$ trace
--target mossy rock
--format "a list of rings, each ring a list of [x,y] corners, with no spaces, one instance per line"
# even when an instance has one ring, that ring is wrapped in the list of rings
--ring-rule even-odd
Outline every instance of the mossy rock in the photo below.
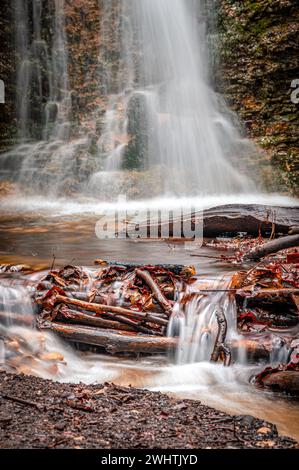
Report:
[[[123,161],[123,169],[132,170],[145,169],[148,156],[149,137],[147,122],[147,112],[146,99],[143,94],[136,92],[131,98],[128,104],[127,112],[128,124],[127,132],[131,137],[124,154]]]

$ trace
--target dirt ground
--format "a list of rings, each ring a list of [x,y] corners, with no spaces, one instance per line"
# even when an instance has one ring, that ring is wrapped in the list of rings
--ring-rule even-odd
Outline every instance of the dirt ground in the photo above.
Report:
[[[112,384],[97,385],[71,384],[63,384],[30,376],[9,374],[0,372],[0,448],[71,448],[124,449],[161,448],[168,449],[175,448],[179,449],[228,448],[299,448],[298,444],[290,437],[278,436],[276,425],[248,416],[231,416],[192,400],[176,400],[160,393],[116,386]]]

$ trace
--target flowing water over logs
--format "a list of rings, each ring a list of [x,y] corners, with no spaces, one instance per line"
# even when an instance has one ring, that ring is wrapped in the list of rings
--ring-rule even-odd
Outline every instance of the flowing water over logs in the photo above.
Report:
[[[262,268],[258,266],[245,273],[240,273],[217,282],[205,281],[196,276],[194,268],[176,265],[138,266],[97,260],[98,268],[86,268],[70,266],[48,272],[25,275],[28,270],[26,266],[11,267],[7,264],[2,267],[4,283],[1,291],[3,299],[1,317],[8,324],[27,324],[35,319],[36,324],[40,330],[49,330],[74,343],[96,346],[112,354],[125,353],[145,354],[168,353],[174,354],[179,364],[210,360],[214,362],[222,361],[227,367],[232,362],[245,363],[253,361],[287,362],[291,341],[298,329],[297,280],[297,269],[291,262],[296,259],[296,252],[279,255],[277,260]],[[22,302],[24,311],[18,311],[21,296],[29,301]],[[18,292],[15,285],[18,281],[22,283]]]
[[[234,299],[229,292],[224,292],[229,286],[230,279],[224,280],[204,283],[199,280],[194,284],[186,287],[186,292],[181,292],[169,324],[169,336],[175,335],[179,336],[177,352],[176,353],[176,361],[181,364],[186,363],[210,360],[217,362],[223,352],[225,357],[224,362],[229,365],[231,353],[224,344],[227,339],[232,340],[237,338],[236,329],[236,311]],[[227,337],[227,330],[229,333]]]

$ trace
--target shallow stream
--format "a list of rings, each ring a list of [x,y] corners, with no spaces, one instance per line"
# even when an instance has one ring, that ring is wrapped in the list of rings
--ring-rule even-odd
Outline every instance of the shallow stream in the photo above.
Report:
[[[183,243],[173,244],[162,242],[142,242],[119,240],[99,240],[95,235],[94,226],[98,216],[98,208],[87,205],[90,210],[80,210],[76,205],[52,207],[51,203],[32,201],[32,207],[28,201],[23,206],[18,202],[18,212],[8,204],[2,206],[0,237],[0,258],[2,263],[23,263],[42,268],[49,268],[53,263],[57,266],[72,264],[91,266],[96,258],[121,261],[131,261],[139,263],[165,263],[194,264],[201,279],[216,280],[222,278],[224,274],[237,270],[241,266],[232,266],[208,257],[221,254],[210,248],[204,247],[186,248]],[[46,332],[47,350],[52,351],[60,351],[65,361],[59,367],[59,373],[54,378],[63,381],[82,381],[88,383],[101,382],[109,380],[119,384],[158,390],[181,397],[199,400],[206,404],[233,414],[250,414],[277,424],[280,433],[292,436],[299,440],[299,408],[297,400],[276,395],[255,388],[249,384],[250,377],[263,367],[258,365],[234,365],[228,368],[206,362],[185,363],[180,365],[174,364],[170,359],[160,357],[132,359],[123,359],[89,353],[80,353]],[[37,341],[38,333],[28,330],[15,327],[19,333],[25,337],[29,336],[31,342]],[[52,372],[36,369],[34,373],[46,378],[53,378]],[[194,257],[195,252],[203,257]]]

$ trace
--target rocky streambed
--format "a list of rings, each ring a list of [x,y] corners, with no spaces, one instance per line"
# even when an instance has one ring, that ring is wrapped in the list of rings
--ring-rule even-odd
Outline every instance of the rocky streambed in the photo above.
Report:
[[[198,401],[174,399],[164,394],[128,387],[122,387],[106,383],[102,385],[64,384],[31,376],[8,374],[3,371],[0,375],[0,448],[117,448],[121,449],[160,448],[195,448],[205,449],[210,448],[298,448],[298,444],[291,437],[279,436],[275,425],[248,415],[232,416],[202,404]]]

